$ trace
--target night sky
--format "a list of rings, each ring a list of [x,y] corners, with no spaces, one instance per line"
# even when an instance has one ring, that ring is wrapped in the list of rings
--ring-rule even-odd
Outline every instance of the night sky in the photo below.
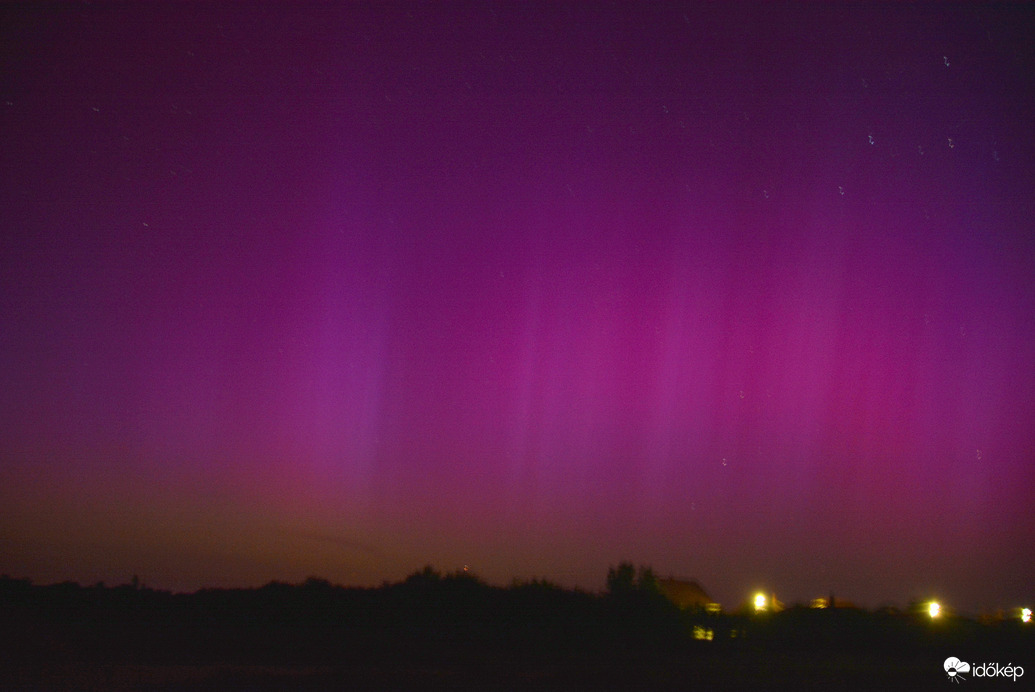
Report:
[[[129,582],[176,590],[302,580],[312,574],[355,586],[398,580],[427,563],[447,571],[466,566],[494,584],[532,576],[599,591],[609,565],[624,559],[699,582],[728,608],[762,587],[789,603],[834,593],[868,607],[935,596],[965,612],[1034,602],[1035,464],[1035,10],[1029,5],[558,3],[279,3],[3,4],[0,44],[0,572],[37,581]]]

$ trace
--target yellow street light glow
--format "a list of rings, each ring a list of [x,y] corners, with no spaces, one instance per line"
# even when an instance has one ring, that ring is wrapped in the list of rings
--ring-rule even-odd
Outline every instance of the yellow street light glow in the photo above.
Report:
[[[1021,608],[1021,621],[1024,623],[1030,623],[1032,618],[1032,610],[1029,608]]]
[[[757,593],[754,599],[754,605],[756,612],[765,610],[767,604],[765,595],[761,593]]]
[[[941,607],[939,603],[932,601],[928,606],[928,612],[931,618],[938,618],[941,612]]]

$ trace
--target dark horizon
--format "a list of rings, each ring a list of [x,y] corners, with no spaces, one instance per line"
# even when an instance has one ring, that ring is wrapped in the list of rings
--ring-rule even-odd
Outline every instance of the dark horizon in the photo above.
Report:
[[[137,579],[117,587],[36,586],[0,577],[0,680],[14,689],[268,689],[316,690],[349,689],[602,689],[757,689],[765,685],[849,689],[918,689],[944,677],[959,683],[975,676],[1022,679],[1035,639],[1035,627],[1017,617],[969,619],[944,611],[932,616],[923,603],[905,613],[887,610],[868,612],[853,608],[748,608],[739,612],[717,612],[700,588],[666,583],[645,567],[626,562],[608,569],[606,591],[596,594],[570,590],[539,580],[495,588],[464,570],[445,575],[427,567],[399,582],[368,589],[342,588],[315,577],[298,584],[271,583],[256,589],[205,590],[186,595],[148,590]]]
[[[792,604],[835,593],[866,607],[936,597],[966,613],[1035,603],[1029,548],[1035,535],[1035,178],[1034,5],[963,3],[659,3],[646,7],[584,3],[217,3],[3,4],[0,16],[0,572],[46,582],[118,583],[134,573],[154,587],[178,591],[323,577],[340,584],[380,585],[429,562],[447,570],[467,565],[492,584],[537,577],[594,590],[618,558],[701,582],[724,605],[762,589]]]
[[[448,569],[428,562],[397,579],[386,578],[379,583],[342,583],[314,574],[294,582],[275,578],[259,583],[207,585],[187,589],[156,585],[135,572],[127,579],[110,582],[103,580],[92,582],[69,578],[48,582],[40,582],[26,576],[0,574],[0,580],[27,583],[34,587],[47,588],[70,585],[83,589],[97,588],[110,589],[133,588],[180,595],[191,595],[209,591],[255,590],[276,586],[300,587],[314,583],[345,589],[380,589],[395,586],[429,573],[438,578],[469,578],[489,588],[502,589],[540,585],[598,596],[609,592],[608,575],[602,575],[598,585],[564,584],[543,575],[516,576],[502,582],[489,581],[466,565]],[[741,591],[741,597],[728,602],[714,598],[714,593],[737,593],[737,588],[727,584],[710,585],[693,576],[660,572],[649,564],[636,565],[630,561],[620,561],[609,566],[609,570],[618,565],[627,564],[640,570],[647,569],[657,579],[697,585],[712,597],[712,603],[726,613],[751,612],[754,599],[760,594],[771,604],[774,597],[780,609],[803,608],[826,608],[814,605],[816,600],[833,601],[838,608],[875,612],[889,610],[907,613],[933,602],[939,603],[945,614],[968,619],[997,618],[1011,620],[1024,608],[1030,608],[1030,602],[987,604],[980,610],[969,609],[944,599],[936,592],[908,595],[874,604],[859,602],[849,593],[837,593],[831,588],[808,599],[787,600],[785,592],[766,583]]]
[[[807,602],[786,602],[779,593],[762,589],[747,593],[736,603],[718,603],[710,593],[707,586],[692,578],[656,573],[651,566],[622,561],[609,567],[601,588],[567,587],[544,577],[515,578],[504,584],[491,583],[466,567],[443,571],[428,563],[397,580],[386,580],[376,585],[341,584],[313,574],[295,583],[274,579],[260,585],[242,585],[200,588],[188,591],[157,588],[135,574],[121,583],[84,583],[74,580],[38,584],[29,578],[0,574],[0,594],[3,598],[4,616],[9,624],[28,614],[45,619],[81,616],[64,599],[78,597],[95,606],[116,602],[88,598],[92,592],[114,595],[136,593],[144,598],[195,597],[219,595],[232,598],[234,594],[271,592],[346,593],[392,592],[402,588],[430,590],[427,595],[443,614],[461,606],[443,595],[469,589],[496,592],[553,594],[609,601],[631,597],[648,599],[638,605],[650,611],[652,599],[659,596],[665,607],[696,618],[745,617],[765,619],[779,613],[829,610],[834,603],[833,609],[886,617],[907,618],[916,623],[961,622],[966,621],[988,625],[1007,623],[1029,630],[1032,610],[1026,603],[970,613],[938,598],[911,598],[901,603],[888,602],[872,607],[857,603],[847,595],[829,592]],[[248,613],[249,617],[261,617],[260,609]],[[62,603],[67,607],[63,610],[53,608]],[[938,609],[932,614],[932,604]]]

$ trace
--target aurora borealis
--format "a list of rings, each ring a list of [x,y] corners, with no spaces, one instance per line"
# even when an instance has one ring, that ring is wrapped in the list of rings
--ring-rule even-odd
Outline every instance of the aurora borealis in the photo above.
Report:
[[[624,558],[700,582],[726,605],[765,587],[791,603],[835,592],[867,606],[933,596],[970,611],[1035,601],[1030,573],[1035,475],[1035,97],[1030,47],[1035,11],[1022,4],[618,3],[389,3],[77,3],[4,5],[0,70],[0,572],[40,581],[140,579],[167,589],[256,584],[317,574],[340,583],[377,584],[429,563],[448,570],[465,565],[498,584],[533,575],[597,590],[609,565]]]

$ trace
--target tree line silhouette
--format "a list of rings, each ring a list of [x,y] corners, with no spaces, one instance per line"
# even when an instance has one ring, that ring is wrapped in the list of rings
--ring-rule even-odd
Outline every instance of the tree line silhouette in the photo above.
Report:
[[[608,570],[605,592],[597,593],[564,588],[544,579],[517,581],[506,587],[492,586],[468,571],[442,573],[428,566],[401,581],[372,588],[339,586],[314,576],[297,585],[274,581],[257,588],[204,589],[188,594],[146,588],[137,578],[122,586],[84,586],[71,582],[36,586],[28,580],[0,576],[0,677],[18,670],[23,677],[48,667],[77,664],[327,666],[373,686],[417,684],[433,671],[475,682],[495,681],[502,670],[529,676],[533,670],[560,688],[565,681],[610,686],[622,681],[636,687],[644,680],[703,680],[720,685],[726,676],[750,676],[751,666],[778,653],[786,661],[799,661],[798,676],[813,662],[853,652],[906,661],[934,648],[964,652],[979,649],[999,656],[1032,651],[1032,630],[1008,624],[993,628],[960,618],[936,624],[913,614],[843,608],[827,610],[796,608],[762,616],[678,608],[662,594],[653,570],[624,561]]]

